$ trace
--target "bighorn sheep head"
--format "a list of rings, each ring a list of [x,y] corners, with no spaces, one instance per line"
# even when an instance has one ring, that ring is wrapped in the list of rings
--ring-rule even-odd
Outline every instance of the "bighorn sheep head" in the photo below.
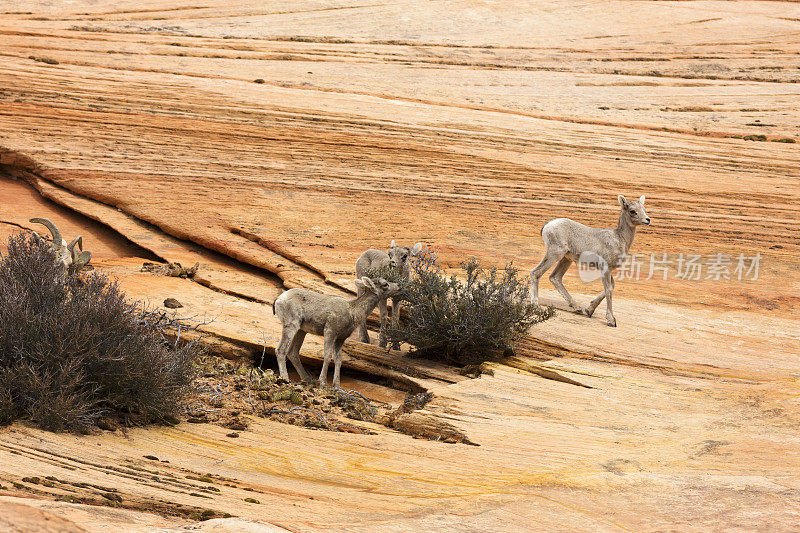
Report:
[[[30,219],[30,222],[42,224],[47,228],[52,237],[52,241],[49,245],[56,255],[57,261],[63,265],[67,270],[78,271],[82,269],[91,259],[91,252],[87,251],[83,251],[82,236],[78,236],[69,243],[63,238],[57,226],[51,221],[44,218],[35,217]],[[42,237],[33,231],[34,238],[43,241]]]

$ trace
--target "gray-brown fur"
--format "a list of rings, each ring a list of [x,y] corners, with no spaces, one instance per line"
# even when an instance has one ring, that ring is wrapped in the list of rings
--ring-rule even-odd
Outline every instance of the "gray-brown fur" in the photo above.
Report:
[[[612,310],[612,296],[614,285],[612,272],[623,260],[631,247],[638,225],[650,225],[650,220],[644,209],[645,196],[643,195],[636,201],[628,202],[623,195],[617,196],[621,207],[618,225],[616,229],[594,229],[567,218],[561,218],[550,221],[541,230],[546,249],[545,256],[538,265],[531,270],[530,277],[531,300],[534,305],[538,305],[538,285],[541,277],[551,266],[556,265],[550,276],[551,281],[573,311],[591,316],[603,299],[607,301],[606,319],[609,326],[617,326]],[[587,308],[583,309],[578,308],[563,284],[563,276],[573,262],[577,262],[584,253],[594,254],[603,260],[601,276],[604,288],[603,292],[593,299]]]
[[[370,249],[363,252],[356,262],[356,277],[361,278],[371,270],[386,267],[397,268],[403,279],[409,279],[411,272],[410,259],[422,249],[422,243],[416,243],[413,248],[405,246],[396,246],[392,239],[388,252],[376,249]],[[387,343],[385,332],[385,328],[387,321],[387,300],[383,299],[378,303],[380,316],[379,346],[385,347]],[[396,327],[399,322],[399,298],[392,297],[392,325]],[[362,342],[370,343],[370,341],[365,321],[359,325],[359,337]],[[357,294],[361,295],[361,288]]]
[[[57,257],[57,261],[63,265],[66,270],[79,270],[91,260],[91,252],[83,250],[82,236],[78,236],[69,243],[63,238],[61,233],[57,226],[51,221],[44,218],[35,217],[30,219],[30,222],[41,224],[45,226],[51,234],[53,240],[49,245]],[[35,239],[44,240],[34,231],[32,233]]]
[[[307,332],[324,337],[324,358],[319,380],[322,386],[326,385],[327,372],[329,363],[333,358],[334,364],[333,386],[340,387],[341,349],[346,339],[366,318],[380,301],[399,292],[399,286],[382,278],[370,278],[364,277],[355,281],[360,290],[356,299],[351,300],[338,296],[321,294],[307,289],[292,289],[281,294],[273,303],[273,312],[277,315],[283,326],[281,339],[276,351],[280,377],[289,380],[285,361],[288,358],[304,381],[310,382],[313,380],[303,367],[299,357],[299,352]]]

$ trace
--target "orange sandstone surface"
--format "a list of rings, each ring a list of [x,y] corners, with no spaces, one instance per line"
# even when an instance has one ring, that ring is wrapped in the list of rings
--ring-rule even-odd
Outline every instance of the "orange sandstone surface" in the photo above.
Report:
[[[202,329],[225,357],[272,357],[281,329],[269,306],[284,288],[305,287],[338,295],[351,291],[355,259],[366,248],[421,241],[437,249],[446,268],[474,255],[484,264],[530,269],[544,253],[539,230],[547,220],[564,215],[597,227],[617,224],[617,195],[645,196],[653,225],[638,232],[631,252],[642,254],[639,279],[618,279],[614,300],[618,329],[605,326],[602,306],[593,319],[572,315],[544,277],[543,301],[562,310],[519,342],[516,359],[490,364],[493,374],[474,379],[354,341],[345,344],[345,385],[376,399],[398,404],[406,392],[431,391],[435,397],[420,413],[455,426],[479,446],[420,440],[374,424],[375,436],[316,431],[257,418],[236,440],[216,425],[188,424],[80,436],[46,433],[20,422],[0,431],[0,526],[26,531],[182,530],[187,526],[209,531],[698,530],[793,530],[800,519],[799,401],[800,291],[800,128],[800,8],[795,2],[517,2],[231,1],[144,0],[52,2],[0,2],[0,237],[35,227],[27,219],[43,215],[55,221],[68,238],[82,233],[95,267],[117,278],[130,296],[158,306],[168,297],[182,301],[181,315],[208,321]],[[194,279],[162,277],[139,271],[146,260],[201,265]],[[677,260],[699,254],[706,269],[697,279],[678,279]],[[601,285],[581,283],[574,268],[564,279],[581,304],[588,301]],[[309,335],[301,353],[307,365],[319,367],[322,343]],[[737,279],[737,258],[759,255],[759,271]],[[720,254],[731,259],[727,280],[710,274],[709,263]],[[651,256],[671,260],[666,277],[650,270]],[[543,378],[554,372],[591,388]],[[202,509],[214,512],[213,519],[193,525]]]

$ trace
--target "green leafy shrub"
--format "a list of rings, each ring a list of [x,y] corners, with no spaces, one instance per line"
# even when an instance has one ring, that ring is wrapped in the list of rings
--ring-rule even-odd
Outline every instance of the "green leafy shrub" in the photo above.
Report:
[[[462,264],[463,281],[454,276],[449,277],[437,266],[435,253],[425,250],[412,261],[412,279],[402,284],[407,317],[398,328],[389,328],[387,335],[392,343],[405,342],[413,346],[412,355],[459,365],[470,365],[501,357],[509,351],[512,343],[528,331],[531,326],[553,316],[553,309],[533,306],[529,301],[527,283],[518,277],[518,270],[510,266],[499,272],[495,267],[486,270],[479,267],[477,260],[471,259]]]
[[[103,418],[115,417],[123,424],[138,425],[173,419],[179,408],[179,400],[192,379],[192,363],[199,346],[189,343],[175,346],[165,338],[165,329],[171,321],[162,314],[148,312],[138,304],[128,302],[116,283],[95,271],[85,274],[65,272],[45,243],[21,234],[9,238],[7,254],[0,263],[0,423],[7,424],[18,418],[28,419],[49,430],[89,431]]]

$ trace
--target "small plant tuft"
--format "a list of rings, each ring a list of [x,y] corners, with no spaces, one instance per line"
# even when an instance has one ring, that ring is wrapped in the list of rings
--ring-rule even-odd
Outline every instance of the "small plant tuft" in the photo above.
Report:
[[[96,271],[85,273],[65,272],[45,243],[22,233],[9,237],[6,255],[0,262],[0,423],[7,424],[21,418],[35,422],[45,429],[56,431],[67,430],[85,434],[97,427],[100,420],[112,417],[127,426],[171,421],[179,411],[179,400],[193,378],[193,360],[200,347],[195,343],[172,344],[165,335],[166,322],[163,314],[148,312],[137,303],[128,302],[117,284]]]
[[[389,328],[387,335],[391,342],[404,342],[414,346],[411,355],[458,365],[473,365],[499,358],[511,352],[511,344],[528,331],[531,326],[555,315],[553,309],[533,306],[529,301],[527,283],[518,277],[518,270],[509,265],[502,272],[493,267],[487,270],[480,267],[476,259],[471,259],[462,264],[463,280],[444,274],[437,264],[435,251],[423,250],[412,262],[413,277],[401,284],[409,318],[397,328]]]

